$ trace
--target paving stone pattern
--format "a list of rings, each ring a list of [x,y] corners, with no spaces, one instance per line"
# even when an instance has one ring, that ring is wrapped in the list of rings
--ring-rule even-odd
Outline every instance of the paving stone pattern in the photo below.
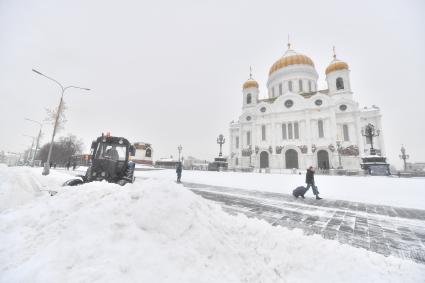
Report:
[[[303,230],[306,235],[318,234],[327,239],[336,240],[342,243],[369,250],[387,256],[392,255],[400,258],[412,260],[425,265],[425,210],[413,209],[328,199],[316,200],[311,196],[305,199],[295,198],[291,195],[233,188],[190,183],[183,183],[184,186],[205,198],[220,203],[226,211],[232,214],[243,213],[247,216],[265,220],[275,226],[279,225],[291,229],[298,228]]]

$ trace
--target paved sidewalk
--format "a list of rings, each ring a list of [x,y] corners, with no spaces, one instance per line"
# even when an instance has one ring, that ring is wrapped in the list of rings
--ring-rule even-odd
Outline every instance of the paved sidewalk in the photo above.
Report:
[[[388,256],[389,255],[412,260],[419,263],[425,264],[425,210],[412,209],[345,201],[324,199],[319,201],[314,199],[312,195],[305,199],[296,199],[292,195],[246,190],[234,188],[188,183],[182,184],[203,197],[220,203],[226,211],[233,214],[242,213],[248,216],[266,220],[273,225],[279,225],[290,229],[297,228],[302,229],[306,235],[318,234],[327,239],[336,240],[342,243],[369,250]]]

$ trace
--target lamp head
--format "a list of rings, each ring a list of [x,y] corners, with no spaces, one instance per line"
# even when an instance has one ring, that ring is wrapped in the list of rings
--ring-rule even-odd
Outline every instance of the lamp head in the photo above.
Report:
[[[34,69],[32,69],[32,71],[40,75],[44,75],[42,73]]]

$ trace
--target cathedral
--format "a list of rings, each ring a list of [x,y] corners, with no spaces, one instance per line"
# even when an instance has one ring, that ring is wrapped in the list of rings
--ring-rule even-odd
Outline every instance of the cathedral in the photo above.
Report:
[[[368,107],[359,107],[351,89],[349,64],[338,59],[334,51],[333,59],[325,70],[327,89],[319,90],[317,86],[318,75],[313,60],[307,56],[294,51],[288,43],[288,50],[270,67],[267,83],[267,98],[259,99],[259,83],[253,79],[251,73],[249,79],[242,85],[242,113],[237,121],[230,122],[230,152],[228,161],[229,169],[242,170],[251,168],[271,170],[276,169],[303,169],[312,166],[322,169],[335,169],[360,170],[361,157],[373,154],[370,149],[372,144],[378,155],[385,155],[384,143],[382,133],[380,109],[376,106]],[[364,136],[364,130],[367,124],[374,126],[380,134],[371,139]]]

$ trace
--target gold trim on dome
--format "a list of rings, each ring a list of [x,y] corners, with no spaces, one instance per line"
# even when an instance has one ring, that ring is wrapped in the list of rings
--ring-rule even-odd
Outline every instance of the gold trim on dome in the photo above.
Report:
[[[325,74],[326,72],[326,75],[331,72],[338,70],[349,69],[349,67],[347,63],[342,61],[338,61],[331,63],[326,69]]]
[[[253,87],[258,88],[259,86],[257,82],[254,80],[250,79],[246,81],[243,85],[243,89],[249,88]]]
[[[302,64],[309,65],[313,67],[314,67],[314,64],[312,60],[308,57],[304,55],[289,55],[291,56],[286,56],[281,58],[272,65],[269,72],[269,76],[274,72],[280,69],[290,65]]]

